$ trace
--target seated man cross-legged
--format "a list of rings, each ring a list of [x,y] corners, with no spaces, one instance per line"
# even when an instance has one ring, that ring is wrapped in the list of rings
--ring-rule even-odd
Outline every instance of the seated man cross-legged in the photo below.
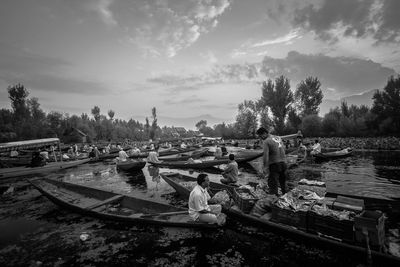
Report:
[[[235,184],[238,180],[238,165],[236,161],[235,162],[234,154],[230,154],[229,157],[229,162],[227,165],[227,166],[222,173],[223,178],[219,181],[224,184]]]
[[[189,198],[188,204],[189,208],[189,214],[191,218],[195,221],[205,222],[211,224],[215,223],[222,226],[225,222],[226,218],[225,214],[221,213],[222,208],[220,204],[210,205],[208,203],[211,198],[207,190],[209,186],[209,177],[204,173],[200,173],[197,178],[197,184],[191,192]]]

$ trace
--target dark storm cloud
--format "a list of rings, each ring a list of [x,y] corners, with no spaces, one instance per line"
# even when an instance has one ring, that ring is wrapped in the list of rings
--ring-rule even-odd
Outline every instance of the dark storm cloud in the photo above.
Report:
[[[0,42],[0,80],[9,85],[20,83],[30,89],[56,92],[63,93],[74,93],[87,95],[94,94],[103,93],[107,91],[107,89],[103,84],[92,81],[83,80],[76,78],[64,76],[64,74],[68,69],[74,66],[70,63],[61,59],[35,54],[19,47],[6,44]]]
[[[295,10],[294,18],[292,22],[295,26],[300,26],[308,30],[315,32],[319,38],[328,41],[335,42],[338,37],[333,34],[330,30],[340,27],[344,27],[344,36],[351,36],[359,38],[370,36],[378,42],[391,42],[400,43],[400,17],[398,13],[400,9],[400,1],[396,0],[383,0],[379,1],[371,0],[335,0],[333,1],[323,1],[321,6],[317,7],[311,4],[305,7]]]
[[[356,93],[360,93],[367,90],[381,88],[385,85],[389,76],[395,74],[394,70],[383,66],[370,60],[346,57],[330,57],[322,54],[312,55],[301,54],[294,51],[290,51],[285,59],[277,59],[266,56],[262,62],[261,72],[267,77],[273,79],[281,75],[283,75],[291,80],[292,87],[309,76],[317,77],[321,81],[323,89],[329,88],[333,88],[337,91],[338,95],[350,95]]]

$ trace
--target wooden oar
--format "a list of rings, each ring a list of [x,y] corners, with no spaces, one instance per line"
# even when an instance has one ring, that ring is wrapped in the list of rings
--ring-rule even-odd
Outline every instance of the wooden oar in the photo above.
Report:
[[[146,217],[163,216],[177,215],[182,214],[188,214],[188,211],[186,210],[184,211],[169,212],[161,213],[146,214],[139,216],[142,217]]]

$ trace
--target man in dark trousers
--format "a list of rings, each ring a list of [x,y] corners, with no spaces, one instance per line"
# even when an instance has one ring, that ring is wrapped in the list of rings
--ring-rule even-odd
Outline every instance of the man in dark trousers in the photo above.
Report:
[[[257,130],[257,134],[263,141],[262,148],[263,146],[263,175],[266,176],[268,175],[268,179],[269,193],[272,194],[278,195],[278,183],[281,188],[282,194],[286,193],[287,168],[285,152],[285,148],[281,138],[270,134],[267,129],[262,127]]]

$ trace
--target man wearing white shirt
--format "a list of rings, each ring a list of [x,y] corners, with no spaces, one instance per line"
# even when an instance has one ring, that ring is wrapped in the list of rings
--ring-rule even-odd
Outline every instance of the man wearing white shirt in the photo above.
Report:
[[[190,194],[188,203],[189,207],[189,214],[191,218],[195,221],[205,222],[210,224],[215,223],[222,226],[225,222],[225,214],[221,213],[222,208],[220,204],[212,205],[207,204],[211,198],[207,191],[209,184],[209,179],[206,173],[200,173],[197,178],[197,184],[191,192]]]
[[[315,142],[310,153],[312,155],[320,154],[321,152],[321,146],[318,140],[315,140]]]

